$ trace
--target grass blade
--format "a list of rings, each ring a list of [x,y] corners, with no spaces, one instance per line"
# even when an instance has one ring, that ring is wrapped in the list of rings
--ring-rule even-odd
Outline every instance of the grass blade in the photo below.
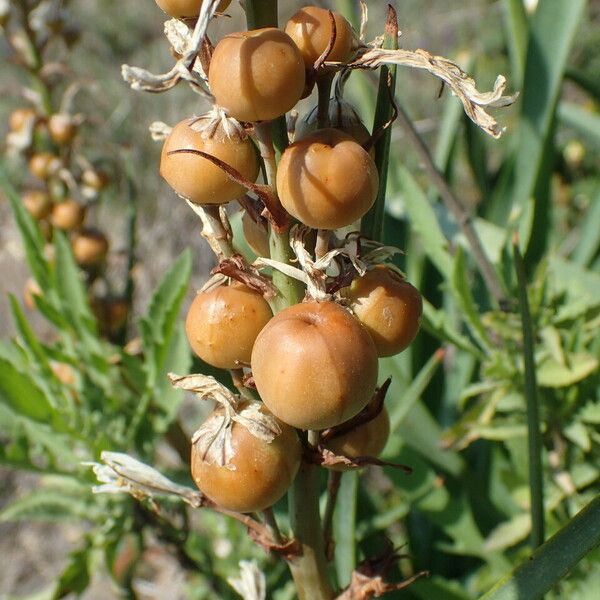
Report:
[[[362,219],[361,232],[368,238],[379,241],[383,241],[383,224],[385,212],[385,202],[392,127],[390,122],[392,118],[394,109],[392,100],[395,94],[396,80],[396,66],[381,66],[373,129],[373,133],[380,131],[382,127],[387,126],[385,130],[375,145],[375,161],[379,175],[379,188],[377,198],[374,205]],[[384,49],[398,49],[398,24],[395,10],[389,5],[383,45]]]
[[[355,529],[357,505],[358,474],[355,470],[343,474],[340,484],[334,518],[334,538],[336,542],[335,563],[339,587],[344,587],[350,583],[351,574],[356,565],[356,533]]]
[[[527,409],[529,462],[529,481],[531,501],[531,519],[532,523],[531,538],[531,544],[534,549],[544,542],[544,512],[543,493],[542,450],[535,365],[533,329],[527,294],[527,286],[525,266],[518,247],[518,243],[514,242],[513,246],[522,324],[524,365],[525,373],[525,393]]]
[[[566,575],[583,557],[600,544],[600,495],[592,501],[551,538],[534,552],[532,556],[525,561],[500,581],[479,600],[538,600]]]

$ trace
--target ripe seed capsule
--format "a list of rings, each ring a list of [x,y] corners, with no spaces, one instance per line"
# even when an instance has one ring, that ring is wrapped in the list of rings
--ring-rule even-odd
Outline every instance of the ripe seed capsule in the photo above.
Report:
[[[234,455],[229,465],[221,466],[208,463],[196,443],[192,444],[191,465],[192,476],[199,490],[219,506],[231,510],[242,512],[254,512],[261,511],[271,506],[285,494],[293,481],[300,465],[301,451],[300,443],[295,430],[284,423],[278,423],[282,431],[270,443],[254,436],[241,424],[234,422],[232,428],[232,444]],[[208,419],[217,419],[223,414],[222,409],[217,409]],[[269,412],[262,406],[262,412]]]
[[[415,338],[419,330],[422,313],[422,299],[419,291],[395,271],[382,265],[380,265],[355,280],[345,293],[349,300],[351,308],[372,337],[380,357],[395,355],[405,349]]]
[[[297,428],[320,430],[340,424],[355,415],[369,402],[377,383],[378,363],[375,347],[369,335],[356,318],[336,303],[311,301],[286,308],[271,319],[257,337],[252,353],[251,366],[256,387],[264,403],[277,418]]]
[[[335,129],[321,129],[289,146],[282,155],[277,174],[277,190],[282,204],[289,213],[306,225],[315,228],[332,230],[349,225],[364,215],[374,203],[377,195],[379,179],[376,166],[369,154],[350,136]]]
[[[21,131],[24,126],[28,121],[36,119],[36,113],[34,109],[30,108],[20,108],[15,110],[10,114],[9,119],[9,127],[11,131],[16,132]]]
[[[175,18],[191,18],[196,17],[199,15],[203,0],[156,0],[157,5],[168,15]],[[219,4],[217,10],[219,12],[225,11],[231,2],[231,0],[222,0]]]
[[[228,286],[223,285],[208,291],[199,293],[190,306],[185,325],[187,337],[192,349],[202,360],[215,367],[227,369],[239,368],[241,363],[249,363],[254,343],[259,333],[272,317],[272,313],[268,304],[259,293],[240,283],[234,282]]]
[[[242,174],[247,180],[254,182],[258,176],[259,165],[255,149],[249,138],[229,138],[220,127],[213,137],[204,137],[194,124],[199,121],[193,118],[184,120],[175,126],[165,141],[162,150],[160,166],[160,174],[178,194],[197,204],[223,204],[241,197],[246,193],[246,188],[230,179],[223,170],[203,157],[190,153],[168,154],[173,150],[189,149],[202,151],[221,160]]]
[[[332,33],[331,23],[328,10],[314,6],[306,6],[297,11],[286,24],[285,31],[297,45],[302,55],[306,68],[310,68],[328,47]],[[337,12],[333,12],[336,28],[336,35],[335,42],[327,60],[345,62],[351,58],[354,39],[354,34],[351,26],[344,16]]]
[[[254,221],[245,210],[242,219],[242,226],[245,240],[253,251],[257,256],[266,257],[270,256],[269,238],[266,226],[264,226]]]
[[[46,152],[41,152],[33,155],[29,162],[29,171],[36,177],[43,180],[48,179],[60,166],[60,159],[52,153]]]
[[[305,69],[301,53],[288,35],[274,27],[230,34],[221,39],[214,50],[209,69],[209,86],[218,104],[225,109],[230,116],[241,121],[259,121],[273,119],[282,115],[293,107],[300,99],[303,93],[305,84]]]
[[[378,415],[369,421],[358,426],[352,430],[344,434],[332,438],[325,443],[326,447],[336,454],[352,458],[367,456],[376,457],[382,452],[387,442],[390,432],[390,424],[389,415],[385,406]],[[347,470],[346,467],[338,465],[332,468],[335,470]]]
[[[82,225],[85,218],[86,210],[85,206],[78,202],[72,199],[67,199],[54,205],[50,218],[51,224],[55,227],[65,231],[71,231],[78,228]]]
[[[63,145],[67,144],[72,141],[76,133],[77,128],[72,116],[66,114],[58,113],[51,116],[48,121],[48,130],[52,139],[56,144]]]
[[[52,201],[49,195],[45,192],[38,190],[32,190],[24,193],[22,199],[23,204],[32,217],[37,220],[45,219],[52,211]]]
[[[108,252],[109,244],[105,235],[101,232],[95,229],[84,229],[73,236],[71,243],[74,256],[77,263],[83,267],[89,267],[98,265],[104,261]]]
[[[81,179],[81,183],[86,186],[96,191],[99,191],[103,189],[107,186],[109,182],[109,178],[108,174],[103,171],[99,170],[89,169],[85,169],[82,174]]]

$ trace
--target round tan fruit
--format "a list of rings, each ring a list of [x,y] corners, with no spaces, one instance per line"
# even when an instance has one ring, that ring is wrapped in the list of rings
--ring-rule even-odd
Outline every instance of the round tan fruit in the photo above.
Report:
[[[80,227],[83,223],[85,218],[86,210],[85,206],[78,202],[72,199],[68,199],[55,204],[52,210],[50,221],[53,226],[64,231],[71,231]]]
[[[250,139],[230,138],[219,128],[213,137],[203,137],[202,133],[193,128],[198,119],[186,119],[175,126],[165,141],[161,155],[160,174],[178,194],[197,204],[223,204],[241,197],[247,192],[246,188],[230,179],[222,169],[203,157],[189,153],[168,154],[173,151],[184,149],[199,150],[219,159],[243,175],[247,180],[254,182],[258,176],[259,164],[255,149]]]
[[[321,129],[289,146],[282,155],[277,174],[277,190],[282,204],[289,213],[306,225],[315,228],[332,230],[349,225],[364,215],[374,203],[377,195],[379,179],[375,164],[369,155],[351,136],[334,129]]]
[[[241,121],[260,121],[273,119],[282,115],[295,106],[303,94],[305,83],[305,72],[303,59],[297,47],[288,35],[274,27],[230,34],[220,40],[215,49],[211,60],[209,72],[209,86],[218,104],[225,109],[230,116]]]
[[[157,5],[168,15],[175,18],[191,18],[196,17],[199,15],[203,0],[156,0]],[[222,0],[219,4],[217,10],[219,12],[225,11],[231,2],[231,0]]]
[[[77,127],[73,118],[71,115],[60,113],[56,113],[51,116],[48,121],[48,130],[52,139],[56,144],[63,145],[70,143],[76,134]]]
[[[9,127],[11,131],[16,132],[21,131],[24,126],[28,121],[36,119],[36,112],[31,108],[20,108],[15,110],[10,114],[9,119]]]
[[[313,301],[292,306],[278,313],[264,328],[257,337],[252,353],[251,366],[256,387],[265,404],[277,418],[297,428],[320,430],[340,424],[357,414],[371,399],[377,382],[378,364],[375,347],[368,333],[351,313],[334,302],[317,302]]]
[[[214,367],[228,369],[239,368],[241,363],[249,363],[254,343],[259,333],[272,317],[272,313],[268,304],[259,293],[240,283],[235,282],[228,286],[224,285],[198,294],[190,306],[186,320],[186,333],[192,350],[203,360]]]
[[[390,432],[390,424],[389,415],[385,406],[376,417],[346,433],[329,439],[325,444],[326,447],[336,454],[352,458],[362,457],[366,456],[373,457],[377,457],[383,450],[387,442]],[[345,470],[345,468],[337,466],[336,469]]]
[[[32,190],[24,193],[22,199],[23,204],[32,217],[37,220],[42,220],[49,216],[53,207],[51,198],[46,192],[38,190]]]
[[[317,60],[328,47],[332,33],[331,21],[328,10],[314,6],[306,6],[297,11],[286,24],[285,31],[297,45],[307,68],[312,67]],[[336,35],[335,42],[331,51],[327,58],[328,61],[345,62],[351,58],[354,38],[352,27],[341,13],[333,12],[336,28]]]
[[[78,264],[83,267],[89,267],[101,264],[105,259],[108,252],[109,244],[105,235],[100,231],[93,229],[84,229],[74,235],[72,242],[72,248],[75,259]]]
[[[405,349],[415,338],[419,330],[422,313],[422,299],[419,291],[394,270],[381,265],[368,272],[362,277],[355,279],[345,294],[350,301],[351,308],[372,337],[380,357],[395,355]]]
[[[253,436],[242,424],[234,422],[232,430],[232,444],[234,456],[229,465],[223,466],[207,463],[195,443],[192,447],[191,462],[192,477],[200,491],[216,504],[224,508],[240,512],[254,512],[261,511],[271,506],[285,494],[293,481],[300,465],[301,447],[296,431],[284,423],[280,423],[281,433],[270,443]],[[221,415],[223,410],[218,409],[208,419]],[[263,406],[262,411],[267,412]]]

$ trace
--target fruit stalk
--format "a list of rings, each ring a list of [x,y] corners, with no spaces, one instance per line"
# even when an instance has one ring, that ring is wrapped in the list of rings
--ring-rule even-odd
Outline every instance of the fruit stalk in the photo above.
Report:
[[[288,495],[288,502],[290,522],[294,536],[300,544],[301,554],[288,562],[297,590],[299,600],[332,600],[333,591],[327,577],[327,564],[319,508],[319,472],[316,466],[303,462]],[[276,194],[276,161],[269,122],[254,125],[260,152],[265,162],[267,182]],[[277,26],[277,0],[248,0],[246,4],[248,27]],[[277,309],[297,303],[302,299],[302,290],[296,281],[276,271],[273,275],[273,281],[280,291],[282,298]],[[291,249],[289,245],[289,230],[279,234],[271,228],[270,233],[271,258],[283,262],[288,262],[291,257]]]

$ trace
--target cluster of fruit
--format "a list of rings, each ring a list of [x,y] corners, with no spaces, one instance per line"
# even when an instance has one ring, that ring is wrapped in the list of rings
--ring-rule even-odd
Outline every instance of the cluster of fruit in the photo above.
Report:
[[[379,357],[392,356],[407,348],[418,332],[422,309],[421,294],[391,265],[377,264],[347,282],[327,298],[309,298],[275,314],[262,293],[237,280],[198,293],[188,311],[185,330],[193,351],[205,362],[222,369],[251,369],[251,379],[262,401],[260,411],[277,419],[278,435],[267,441],[246,428],[239,418],[230,423],[233,457],[225,465],[213,462],[206,450],[206,441],[195,438],[192,453],[192,475],[200,490],[221,507],[244,512],[264,510],[284,495],[293,480],[301,460],[301,443],[297,430],[317,432],[341,426],[367,408],[376,391]],[[284,31],[272,27],[228,34],[214,46],[206,76],[217,109],[231,121],[228,126],[208,115],[186,119],[175,126],[165,140],[161,157],[161,175],[178,194],[197,205],[223,204],[243,198],[260,173],[260,163],[253,137],[260,123],[282,117],[304,98],[318,79],[332,74],[318,64],[324,60],[345,63],[352,59],[357,36],[344,16],[313,6],[303,7],[288,22]],[[379,179],[365,126],[356,122],[337,122],[326,105],[317,130],[314,118],[308,117],[281,155],[271,184],[289,219],[318,231],[328,251],[337,241],[332,231],[354,226],[376,202]],[[385,407],[378,415],[339,435],[327,436],[326,449],[350,458],[381,453],[389,433],[389,420]],[[244,232],[259,256],[269,256],[268,231],[249,213],[244,216]],[[174,18],[198,17],[202,2],[156,0],[160,7]],[[223,408],[219,408],[208,419],[223,421]],[[204,424],[202,429],[213,433],[217,428]],[[221,2],[219,9],[224,10],[229,2]]]
[[[65,44],[68,50],[78,38],[78,31],[70,21],[69,14],[61,7],[38,3],[27,3],[22,10],[13,7],[5,14],[2,24],[15,62],[20,65],[35,87],[26,93],[27,105],[16,109],[9,116],[6,143],[7,153],[27,162],[29,174],[21,196],[24,207],[37,222],[48,243],[48,258],[52,262],[53,251],[52,242],[55,231],[61,231],[69,235],[75,260],[88,276],[87,280],[90,287],[102,269],[110,247],[105,233],[85,224],[89,206],[96,201],[109,183],[109,176],[106,171],[90,162],[80,154],[82,116],[76,114],[70,109],[77,86],[68,85],[61,99],[57,97],[61,81],[46,73],[45,62],[53,44]],[[96,294],[91,296],[91,303],[103,330],[108,335],[121,327],[127,310],[123,300]],[[42,293],[36,281],[30,278],[25,287],[24,300],[29,309],[35,307],[34,296]]]

